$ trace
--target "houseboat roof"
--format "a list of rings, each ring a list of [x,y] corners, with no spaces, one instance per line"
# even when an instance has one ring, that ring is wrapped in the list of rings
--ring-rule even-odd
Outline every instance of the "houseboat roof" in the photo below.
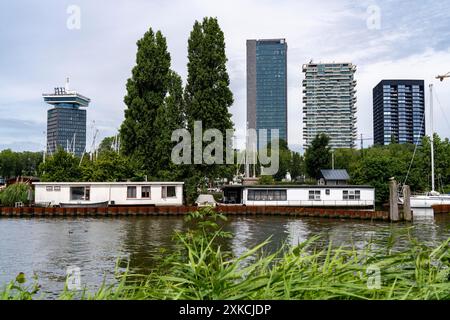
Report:
[[[348,180],[351,178],[345,169],[337,169],[333,170],[325,169],[327,170],[324,169],[320,170],[321,174],[321,176],[326,180]]]
[[[235,188],[240,189],[244,188],[251,189],[272,188],[283,189],[290,188],[304,189],[353,189],[351,188],[358,189],[374,189],[374,187],[367,185],[228,185],[222,187],[223,189],[228,188]]]
[[[185,183],[183,182],[157,182],[153,181],[139,182],[128,181],[126,182],[34,182],[33,185],[82,185],[80,186],[89,185],[182,185]]]

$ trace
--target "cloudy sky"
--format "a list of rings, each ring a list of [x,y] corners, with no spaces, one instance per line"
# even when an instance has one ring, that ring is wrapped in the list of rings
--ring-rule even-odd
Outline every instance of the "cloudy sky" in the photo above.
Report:
[[[298,150],[302,143],[302,118],[301,65],[312,59],[317,62],[350,61],[357,65],[358,133],[369,139],[373,137],[372,114],[372,88],[382,79],[405,78],[420,79],[436,84],[435,123],[436,130],[441,136],[450,137],[450,114],[446,114],[450,107],[450,81],[439,83],[433,76],[450,71],[450,1],[334,0],[295,1],[289,0],[208,1],[204,0],[72,0],[68,1],[56,0],[5,0],[0,2],[0,149],[9,148],[16,150],[43,150],[45,145],[46,115],[47,108],[42,99],[42,93],[52,91],[55,86],[63,86],[67,75],[71,80],[71,87],[92,99],[88,112],[88,137],[87,146],[91,145],[93,120],[101,138],[115,133],[123,120],[125,84],[135,62],[136,42],[150,27],[161,30],[167,39],[172,59],[172,68],[186,80],[187,40],[194,21],[207,16],[217,17],[225,35],[228,66],[235,102],[231,109],[240,146],[245,131],[246,115],[246,39],[286,38],[288,45],[288,81],[289,145]],[[80,8],[80,29],[67,28],[71,21],[70,5]]]

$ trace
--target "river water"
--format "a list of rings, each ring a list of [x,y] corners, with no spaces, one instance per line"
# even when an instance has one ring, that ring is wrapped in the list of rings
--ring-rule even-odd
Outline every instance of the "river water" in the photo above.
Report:
[[[154,217],[92,218],[0,218],[0,288],[12,280],[19,272],[23,272],[30,278],[33,274],[37,275],[45,298],[54,298],[64,287],[67,267],[71,266],[80,267],[82,285],[91,290],[97,289],[103,280],[112,281],[115,267],[119,258],[128,261],[131,270],[143,273],[147,272],[155,263],[155,255],[160,254],[162,249],[170,251],[173,246],[172,236],[175,230],[184,230],[185,224],[182,217]],[[450,238],[450,215],[443,215],[432,219],[421,219],[411,223],[401,223],[393,224],[382,222],[311,218],[304,217],[298,218],[269,216],[259,217],[231,217],[223,227],[235,235],[227,245],[235,254],[239,254],[272,236],[268,250],[275,250],[283,243],[294,245],[314,235],[321,235],[325,244],[331,241],[333,245],[361,247],[369,241],[387,242],[391,235],[405,232],[405,227],[410,226],[410,234],[426,244],[433,245]],[[404,237],[399,239],[395,245],[399,248],[408,244]]]

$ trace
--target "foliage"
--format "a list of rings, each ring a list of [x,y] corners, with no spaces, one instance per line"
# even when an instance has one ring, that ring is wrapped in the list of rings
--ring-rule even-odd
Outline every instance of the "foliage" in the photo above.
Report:
[[[111,137],[105,137],[101,142],[97,150],[98,154],[103,154],[101,153],[113,151],[113,145],[115,141],[115,137],[113,136]]]
[[[303,175],[304,173],[304,160],[300,153],[296,152],[293,151],[291,160],[290,165],[290,169],[289,171],[293,180],[294,180]]]
[[[335,152],[335,158],[336,168],[345,169],[349,172],[352,184],[365,184],[370,185],[376,188],[376,198],[377,202],[383,202],[387,201],[389,192],[388,181],[392,176],[400,183],[405,183],[410,185],[412,192],[418,193],[431,190],[431,176],[430,141],[429,137],[424,137],[421,144],[417,148],[415,156],[414,154],[415,146],[410,144],[398,144],[394,143],[386,146],[375,146],[365,149],[363,153],[359,150],[349,149],[337,149]],[[447,139],[441,140],[436,133],[434,137],[435,153],[436,187],[441,193],[450,192],[450,141]]]
[[[180,76],[172,71],[170,74],[168,88],[168,94],[165,99],[163,105],[158,109],[155,123],[159,136],[155,143],[155,153],[157,156],[155,166],[157,173],[155,174],[159,179],[168,180],[178,180],[184,173],[184,168],[173,163],[171,159],[172,148],[177,144],[171,140],[172,134],[175,130],[185,128],[185,116],[182,81]]]
[[[132,160],[113,151],[104,151],[98,154],[100,155],[93,162],[85,158],[81,165],[82,177],[82,181],[97,182],[106,182],[125,181],[136,177],[136,173],[135,164]]]
[[[24,273],[19,273],[14,281],[10,282],[0,293],[0,300],[32,300],[35,295],[40,291],[40,287],[37,282],[37,277],[33,277],[34,280],[33,283],[27,286],[26,283],[27,281]]]
[[[1,191],[0,192],[0,205],[6,206],[13,207],[16,202],[21,202],[25,204],[29,203],[29,192],[31,192],[31,188],[28,184],[19,182],[8,186],[8,187]]]
[[[275,184],[275,181],[273,177],[268,175],[263,175],[262,177],[261,175],[258,181],[258,184],[261,185],[271,185]]]
[[[40,164],[39,169],[40,173],[41,181],[46,182],[66,182],[81,181],[82,175],[82,171],[80,167],[80,159],[73,155],[67,152],[61,148],[57,148],[59,149],[51,156],[47,157],[46,161]]]
[[[320,170],[325,169],[329,169],[331,166],[331,154],[329,145],[330,139],[328,136],[322,133],[317,135],[312,141],[305,153],[305,161],[306,173],[312,178],[318,178],[320,174]]]
[[[7,149],[0,152],[0,177],[8,178],[12,177],[23,176],[36,176],[38,167],[41,162],[43,158],[43,154],[40,152],[14,152],[9,149]]]
[[[137,43],[136,65],[132,71],[132,76],[127,83],[127,94],[124,99],[127,108],[125,111],[125,119],[121,126],[121,142],[124,154],[136,158],[141,163],[142,167],[149,175],[155,171],[160,155],[155,153],[156,146],[156,142],[161,135],[155,123],[158,110],[163,107],[168,90],[171,72],[170,69],[170,55],[167,50],[166,40],[160,31],[155,34],[151,28]]]
[[[202,126],[203,132],[209,129],[216,129],[220,131],[225,138],[226,129],[234,129],[229,110],[233,102],[233,95],[229,87],[230,82],[226,67],[227,58],[225,51],[225,44],[224,35],[220,27],[216,18],[211,18],[205,17],[202,22],[196,21],[190,34],[188,42],[188,48],[187,83],[185,88],[184,97],[186,107],[187,125],[189,132],[193,133],[194,121],[202,121]],[[199,172],[211,181],[218,177],[222,176],[223,172],[227,170],[227,165],[214,164],[216,165],[193,165],[195,171]],[[226,151],[226,138],[223,145]]]

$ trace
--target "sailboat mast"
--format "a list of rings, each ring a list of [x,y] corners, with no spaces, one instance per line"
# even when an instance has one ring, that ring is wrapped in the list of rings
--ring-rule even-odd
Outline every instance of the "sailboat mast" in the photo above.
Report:
[[[430,124],[431,134],[430,138],[431,152],[431,164],[432,184],[432,190],[430,191],[434,192],[435,190],[435,173],[434,152],[434,128],[433,107],[433,84],[429,84],[430,92]]]

